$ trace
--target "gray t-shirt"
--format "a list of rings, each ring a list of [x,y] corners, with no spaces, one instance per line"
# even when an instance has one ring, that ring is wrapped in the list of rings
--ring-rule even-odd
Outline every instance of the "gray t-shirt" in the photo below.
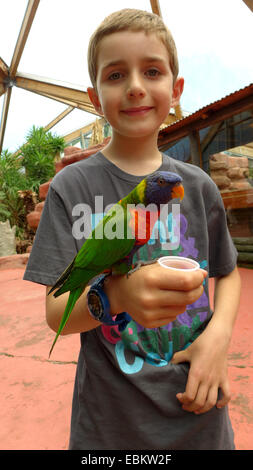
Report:
[[[189,368],[187,363],[172,365],[170,361],[174,353],[185,348],[194,341],[206,326],[212,314],[209,303],[207,278],[202,296],[172,323],[159,328],[147,329],[132,320],[123,332],[119,332],[118,327],[102,326],[81,334],[81,345],[77,368],[72,409],[70,449],[124,449],[234,449],[233,432],[226,407],[220,410],[214,408],[207,413],[198,416],[183,410],[175,394],[185,390]],[[128,194],[145,177],[127,174],[105,158],[101,152],[89,158],[68,166],[56,175],[51,183],[32,251],[28,263],[24,279],[52,286],[80,248],[89,234],[110,206]],[[237,254],[227,228],[225,212],[220,194],[214,182],[198,167],[180,162],[164,155],[160,170],[177,172],[183,179],[185,195],[179,207],[170,205],[167,211],[156,224],[149,242],[139,249],[136,259],[148,260],[169,254],[193,258],[213,277],[225,275],[231,272],[236,264]]]

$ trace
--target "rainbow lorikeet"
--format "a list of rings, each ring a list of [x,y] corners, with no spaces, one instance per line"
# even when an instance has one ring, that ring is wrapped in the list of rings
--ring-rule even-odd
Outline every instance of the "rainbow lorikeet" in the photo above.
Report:
[[[54,295],[56,297],[70,290],[69,298],[55,338],[49,354],[50,356],[58,337],[67,322],[76,302],[84,290],[90,280],[99,274],[106,272],[114,274],[126,274],[134,270],[132,263],[133,256],[140,247],[147,243],[151,236],[153,227],[160,214],[160,206],[165,204],[174,198],[183,198],[184,194],[181,177],[174,173],[163,171],[158,171],[144,178],[131,192],[112,207],[94,229],[72,261],[51,289],[49,294],[58,288]]]

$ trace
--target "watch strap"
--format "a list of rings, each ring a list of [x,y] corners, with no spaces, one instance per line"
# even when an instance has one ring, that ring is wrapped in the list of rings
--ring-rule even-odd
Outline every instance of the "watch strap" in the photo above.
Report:
[[[122,312],[113,317],[111,316],[110,311],[110,305],[109,300],[106,294],[103,289],[105,280],[108,274],[103,274],[97,278],[91,286],[90,291],[96,292],[100,299],[103,306],[103,311],[102,315],[98,319],[101,323],[112,326],[118,326],[119,331],[123,331],[126,327],[128,323],[132,320],[130,315],[126,312]]]

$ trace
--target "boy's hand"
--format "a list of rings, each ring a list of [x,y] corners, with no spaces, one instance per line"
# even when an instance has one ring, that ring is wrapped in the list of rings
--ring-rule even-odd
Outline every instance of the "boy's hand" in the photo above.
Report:
[[[165,325],[176,319],[177,316],[185,311],[186,305],[191,304],[197,300],[203,293],[203,281],[207,274],[206,271],[200,269],[196,271],[190,272],[175,271],[163,268],[157,263],[145,266],[132,273],[129,277],[125,276],[117,276],[108,278],[104,288],[109,298],[111,307],[111,313],[116,314],[123,311],[128,312],[135,321],[147,328],[153,328]]]
[[[196,414],[204,413],[208,411],[216,405],[218,409],[224,407],[230,400],[230,390],[227,372],[227,351],[229,343],[223,331],[220,331],[211,321],[206,329],[186,350],[175,353],[172,359],[171,364],[177,364],[183,362],[189,362],[190,364],[188,379],[185,391],[177,394],[177,398],[182,404],[183,409]],[[218,389],[220,388],[222,392],[222,398],[218,401]]]

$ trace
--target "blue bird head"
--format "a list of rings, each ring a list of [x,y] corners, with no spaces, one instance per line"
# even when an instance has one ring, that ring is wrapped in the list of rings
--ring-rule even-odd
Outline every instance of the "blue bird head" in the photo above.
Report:
[[[150,204],[154,204],[158,205],[167,203],[171,200],[175,198],[180,198],[182,201],[184,194],[184,189],[182,183],[182,178],[178,174],[170,172],[164,171],[158,171],[150,175],[146,179],[146,205]]]

